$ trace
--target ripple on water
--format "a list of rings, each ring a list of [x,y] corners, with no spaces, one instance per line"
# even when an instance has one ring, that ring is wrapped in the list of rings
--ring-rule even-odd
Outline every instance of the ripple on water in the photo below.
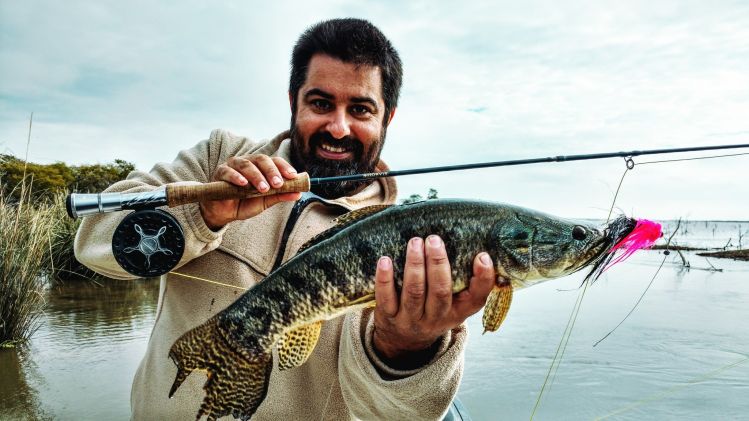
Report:
[[[749,286],[749,262],[712,262],[717,266],[726,268],[727,272],[681,271],[664,267],[634,313],[609,337],[596,347],[591,346],[621,321],[645,289],[663,255],[642,252],[638,257],[614,268],[601,280],[588,288],[561,364],[556,371],[550,391],[546,392],[536,415],[537,419],[593,419],[640,402],[615,418],[623,419],[745,419],[749,411],[749,362],[715,373],[719,369],[749,356]],[[517,292],[506,322],[497,334],[470,335],[466,353],[466,366],[459,394],[475,419],[528,419],[547,374],[578,293],[579,279],[574,276]],[[479,314],[467,322],[472,333],[481,332]],[[574,289],[570,292],[560,292],[556,289]]]

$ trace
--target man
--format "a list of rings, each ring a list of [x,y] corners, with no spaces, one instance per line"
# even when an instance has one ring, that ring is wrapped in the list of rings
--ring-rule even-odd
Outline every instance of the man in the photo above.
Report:
[[[444,244],[437,236],[410,239],[401,295],[394,286],[392,260],[382,256],[376,269],[376,309],[351,313],[324,323],[317,346],[307,362],[298,368],[282,371],[272,369],[267,396],[252,419],[437,419],[445,412],[459,385],[465,336],[462,321],[481,308],[494,283],[494,269],[485,252],[476,257],[471,288],[454,297],[451,293],[451,275]],[[179,154],[172,164],[157,164],[149,173],[135,172],[108,191],[147,191],[166,183],[189,183],[221,180],[241,186],[250,183],[262,192],[281,185],[284,179],[293,179],[298,171],[308,171],[313,177],[386,170],[379,158],[387,128],[394,116],[401,83],[401,62],[394,48],[378,29],[364,20],[342,19],[322,22],[305,31],[293,50],[290,82],[291,130],[263,144],[215,130],[209,139]],[[134,378],[131,401],[134,419],[189,419],[195,416],[203,397],[204,374],[193,371],[171,399],[166,397],[177,370],[167,356],[169,348],[178,337],[231,304],[244,290],[258,282],[313,236],[331,226],[332,219],[346,211],[377,204],[393,203],[397,194],[394,181],[387,179],[373,182],[326,185],[301,198],[299,192],[242,200],[212,201],[169,209],[182,225],[186,240],[184,255],[175,272],[162,276],[157,317],[145,356]],[[97,271],[116,278],[133,278],[117,266],[110,249],[111,233],[124,215],[107,214],[86,218],[76,237],[76,254],[81,261]]]

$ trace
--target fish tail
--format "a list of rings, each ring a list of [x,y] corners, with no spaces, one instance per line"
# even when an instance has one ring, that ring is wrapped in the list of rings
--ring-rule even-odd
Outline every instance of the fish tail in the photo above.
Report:
[[[203,387],[206,395],[197,414],[196,420],[206,416],[209,421],[229,414],[243,420],[249,420],[265,397],[267,392],[272,363],[272,356],[270,352],[259,352],[251,356],[238,352],[218,325],[218,320],[215,316],[203,324],[187,332],[174,343],[169,352],[169,356],[178,368],[177,375],[169,393],[170,399],[190,373],[195,370],[205,371],[208,378]]]

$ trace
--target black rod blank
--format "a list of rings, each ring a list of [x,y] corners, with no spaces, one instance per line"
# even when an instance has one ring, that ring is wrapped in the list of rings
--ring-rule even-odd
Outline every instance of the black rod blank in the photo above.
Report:
[[[588,154],[559,156],[478,163],[455,165],[422,168],[358,174],[331,177],[311,178],[309,184],[314,185],[326,183],[348,181],[355,181],[387,177],[464,170],[481,168],[524,165],[542,163],[560,162],[603,159],[616,157],[629,158],[637,156],[648,155],[728,149],[749,148],[749,144],[735,144],[731,145],[723,145],[688,147],[664,149],[641,150]]]

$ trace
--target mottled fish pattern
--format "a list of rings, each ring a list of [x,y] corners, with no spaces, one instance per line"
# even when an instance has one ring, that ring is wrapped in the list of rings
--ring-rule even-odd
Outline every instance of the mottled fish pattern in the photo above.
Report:
[[[377,261],[381,256],[390,256],[393,260],[396,284],[401,286],[408,239],[436,234],[444,240],[451,266],[455,293],[465,290],[472,275],[474,256],[483,251],[488,252],[495,263],[498,282],[484,309],[484,328],[495,332],[506,315],[513,291],[549,279],[567,275],[589,265],[596,265],[611,247],[634,228],[634,220],[622,217],[602,232],[589,224],[555,217],[513,205],[461,200],[431,200],[408,205],[369,207],[339,217],[339,225],[315,237],[293,257],[223,311],[178,339],[168,353],[179,369],[169,396],[173,395],[192,370],[207,370],[206,396],[197,414],[198,419],[205,415],[210,420],[229,414],[244,420],[249,419],[265,397],[272,364],[272,347],[278,347],[280,369],[291,369],[304,363],[316,344],[322,322],[358,308],[374,305],[374,278]]]

